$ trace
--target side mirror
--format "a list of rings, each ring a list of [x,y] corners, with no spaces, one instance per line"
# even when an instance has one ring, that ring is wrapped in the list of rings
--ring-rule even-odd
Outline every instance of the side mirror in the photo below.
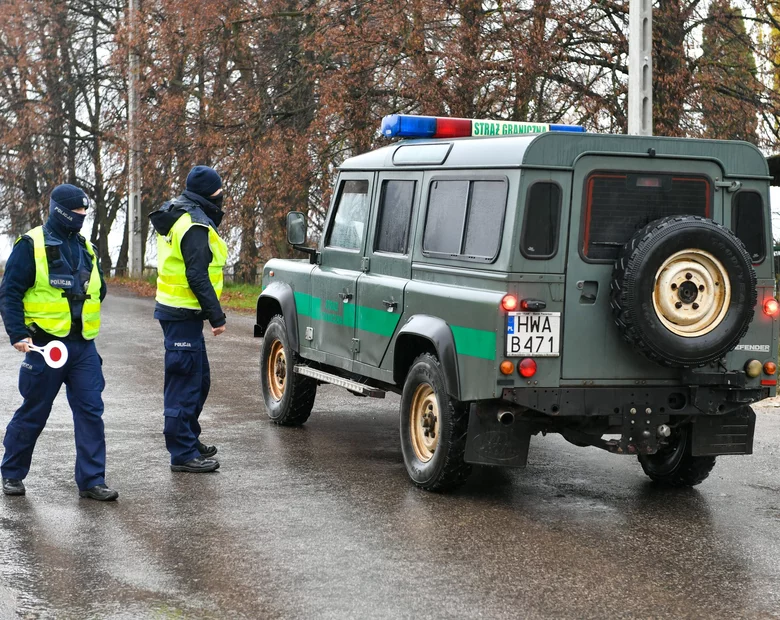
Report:
[[[287,240],[290,245],[296,246],[305,244],[307,234],[306,219],[304,214],[300,212],[291,212],[287,214],[286,226],[287,224]]]

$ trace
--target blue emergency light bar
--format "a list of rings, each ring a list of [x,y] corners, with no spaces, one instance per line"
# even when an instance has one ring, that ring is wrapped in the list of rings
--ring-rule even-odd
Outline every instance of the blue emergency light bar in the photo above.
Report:
[[[584,126],[574,125],[535,123],[497,120],[451,118],[393,114],[385,116],[382,121],[381,132],[385,137],[432,138],[447,138],[481,136],[499,136],[520,135],[532,133],[542,133],[550,131],[585,132]]]

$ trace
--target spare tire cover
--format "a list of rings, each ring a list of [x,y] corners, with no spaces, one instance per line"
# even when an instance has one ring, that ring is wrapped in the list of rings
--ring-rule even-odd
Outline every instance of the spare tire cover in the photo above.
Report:
[[[621,250],[614,266],[611,287],[611,303],[614,319],[624,339],[649,359],[665,366],[682,367],[702,366],[720,358],[735,348],[746,332],[753,317],[757,298],[756,277],[750,257],[741,241],[727,228],[709,219],[696,216],[675,216],[656,220],[638,231]]]

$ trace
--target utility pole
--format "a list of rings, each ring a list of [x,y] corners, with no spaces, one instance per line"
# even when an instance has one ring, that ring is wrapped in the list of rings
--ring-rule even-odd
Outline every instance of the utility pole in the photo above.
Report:
[[[629,72],[628,95],[628,134],[652,136],[652,7],[651,0],[629,0]]]
[[[128,13],[129,37],[128,115],[129,179],[128,206],[127,213],[128,239],[128,266],[131,277],[141,277],[143,269],[141,213],[141,179],[139,138],[137,128],[138,98],[137,85],[139,73],[139,59],[137,51],[137,0],[129,0]]]

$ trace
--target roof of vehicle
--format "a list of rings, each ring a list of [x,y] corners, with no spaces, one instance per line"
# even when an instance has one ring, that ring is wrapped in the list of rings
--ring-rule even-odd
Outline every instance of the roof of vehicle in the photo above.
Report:
[[[341,166],[342,170],[410,169],[497,168],[537,167],[554,168],[572,168],[579,157],[588,154],[648,157],[649,149],[655,149],[655,157],[674,158],[696,158],[720,162],[726,176],[769,178],[769,171],[765,157],[756,147],[748,142],[588,133],[549,132],[531,135],[445,139],[404,140],[346,160]],[[424,154],[418,162],[399,165],[396,151],[410,147]],[[407,149],[405,156],[407,162],[414,162],[414,158],[409,158]],[[432,151],[437,151],[442,156],[438,160]],[[437,149],[431,149],[430,145],[437,145]]]

